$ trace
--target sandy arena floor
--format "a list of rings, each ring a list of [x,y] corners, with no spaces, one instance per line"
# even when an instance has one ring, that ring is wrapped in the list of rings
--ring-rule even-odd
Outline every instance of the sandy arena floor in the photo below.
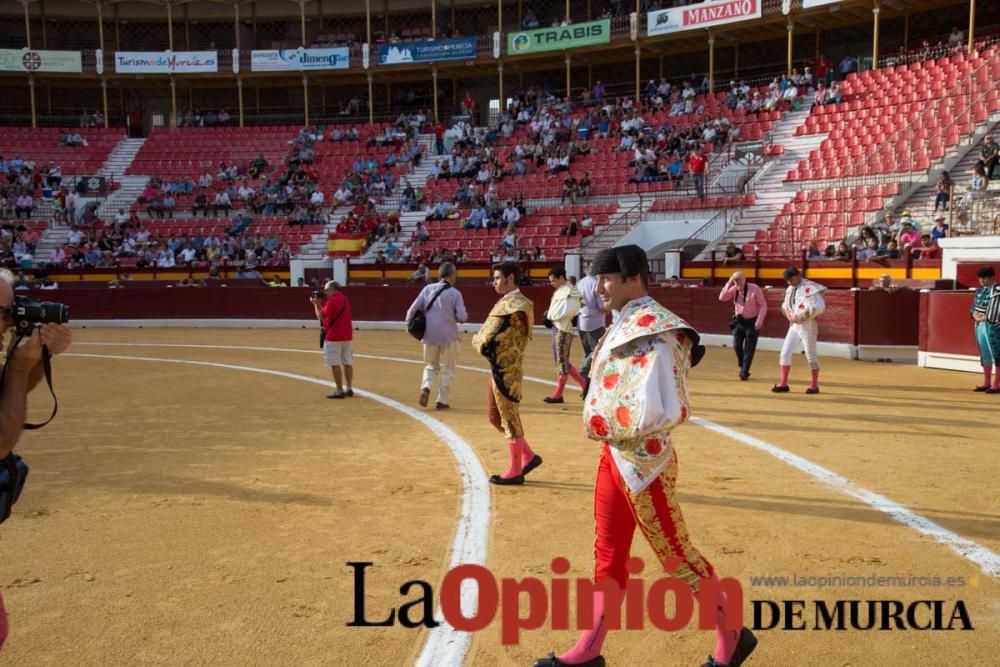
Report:
[[[10,615],[11,633],[0,663],[14,665],[410,665],[421,651],[427,633],[402,627],[352,628],[354,576],[347,561],[373,561],[367,588],[368,617],[374,620],[417,595],[399,596],[402,583],[421,578],[437,587],[449,561],[463,489],[453,456],[425,425],[371,398],[327,401],[326,386],[239,369],[164,362],[183,360],[267,369],[328,380],[312,330],[77,330],[73,354],[149,357],[158,361],[68,356],[54,364],[61,412],[51,427],[23,435],[18,450],[31,466],[31,476],[13,517],[0,528],[0,586]],[[1000,639],[1000,581],[955,551],[765,452],[702,426],[690,424],[678,430],[679,494],[693,541],[721,574],[743,582],[748,616],[751,600],[963,600],[976,630],[967,632],[759,631],[760,646],[747,665],[789,667],[996,665]],[[694,414],[804,458],[994,553],[1000,553],[1000,449],[995,424],[1000,398],[969,392],[979,377],[907,366],[824,360],[822,395],[803,395],[807,370],[801,355],[792,371],[793,394],[771,395],[777,354],[759,352],[751,381],[739,383],[731,349],[711,349],[704,363],[692,372]],[[592,571],[592,485],[599,447],[581,436],[579,395],[573,390],[562,407],[541,403],[550,387],[528,382],[522,412],[529,440],[546,461],[522,488],[492,488],[487,564],[498,577],[550,577],[549,562],[557,555],[571,560],[571,577],[587,577]],[[421,366],[360,355],[419,359],[420,347],[403,332],[356,332],[356,386],[416,408]],[[715,645],[714,633],[691,629],[669,634],[653,630],[612,633],[604,648],[609,665],[699,666]],[[505,469],[506,446],[484,419],[485,374],[463,369],[457,376],[450,412],[425,411],[471,444],[489,474]],[[532,659],[572,645],[576,631],[525,631],[518,646],[502,647],[497,623],[474,636],[465,665],[530,665]],[[964,587],[767,587],[750,583],[757,576],[964,576]],[[529,348],[529,375],[553,379],[548,339],[540,335]],[[129,346],[122,343],[252,346],[304,351]],[[31,400],[31,418],[46,415],[51,401],[40,388]],[[638,535],[635,552],[647,562],[647,578],[655,577],[651,552]],[[464,335],[461,363],[485,369]]]

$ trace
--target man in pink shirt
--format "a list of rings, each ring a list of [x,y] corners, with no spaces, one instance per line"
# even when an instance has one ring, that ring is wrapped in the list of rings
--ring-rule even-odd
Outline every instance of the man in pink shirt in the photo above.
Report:
[[[767,312],[767,304],[761,288],[755,284],[748,284],[743,272],[735,272],[723,288],[719,295],[719,301],[734,301],[734,316],[730,324],[733,334],[733,344],[740,370],[739,376],[742,381],[748,381],[758,339],[758,333],[764,324]]]

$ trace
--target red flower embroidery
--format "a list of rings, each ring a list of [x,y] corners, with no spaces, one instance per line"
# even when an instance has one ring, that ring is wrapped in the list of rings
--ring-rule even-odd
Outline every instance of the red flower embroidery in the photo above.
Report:
[[[610,374],[604,377],[602,383],[604,389],[609,390],[616,386],[619,380],[620,375],[616,373]]]
[[[659,441],[655,439],[650,439],[645,445],[645,449],[646,453],[652,456],[655,456],[661,453],[662,449],[662,445]]]
[[[804,310],[804,304],[800,304],[798,307],[799,310]]]
[[[644,369],[648,362],[647,355],[644,353],[634,357],[633,357],[631,361],[632,365],[639,364]]]
[[[624,406],[619,406],[616,410],[615,415],[617,422],[624,428],[628,428],[630,424],[631,416],[629,410]]]
[[[590,428],[593,433],[600,437],[608,435],[609,431],[608,426],[604,419],[599,415],[595,415],[590,419],[589,424]]]
[[[810,294],[811,290],[811,288],[806,288],[805,290],[805,294]]]
[[[656,316],[651,314],[646,314],[637,319],[637,325],[640,327],[647,327],[656,321]]]
[[[687,419],[688,411],[686,407],[687,406],[681,405],[680,414],[680,419],[681,421],[685,421]]]
[[[678,333],[676,336],[677,340],[679,344],[683,345],[686,339],[685,335],[682,333]]]
[[[592,398],[590,401],[590,405],[592,406],[596,405],[597,400],[595,399],[597,398]]]

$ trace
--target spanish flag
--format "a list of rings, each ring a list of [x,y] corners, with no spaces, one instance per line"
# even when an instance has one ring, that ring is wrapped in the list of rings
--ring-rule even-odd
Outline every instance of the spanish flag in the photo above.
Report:
[[[359,232],[358,233],[348,234],[331,233],[328,238],[328,250],[330,256],[358,256],[362,254],[366,246],[366,234]]]

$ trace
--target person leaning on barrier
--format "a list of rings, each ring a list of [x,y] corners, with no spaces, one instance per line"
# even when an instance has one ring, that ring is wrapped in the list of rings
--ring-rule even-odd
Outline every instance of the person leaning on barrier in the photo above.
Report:
[[[19,439],[25,423],[27,396],[39,383],[44,376],[42,359],[44,347],[53,356],[63,353],[69,347],[72,337],[70,329],[63,324],[45,323],[35,328],[30,335],[25,337],[16,345],[17,337],[11,337],[2,371],[0,391],[0,457],[6,458],[12,453]],[[0,272],[0,310],[4,314],[0,323],[0,337],[13,327],[14,288],[14,274],[3,268]],[[0,649],[6,639],[8,628],[2,597],[0,597]]]

